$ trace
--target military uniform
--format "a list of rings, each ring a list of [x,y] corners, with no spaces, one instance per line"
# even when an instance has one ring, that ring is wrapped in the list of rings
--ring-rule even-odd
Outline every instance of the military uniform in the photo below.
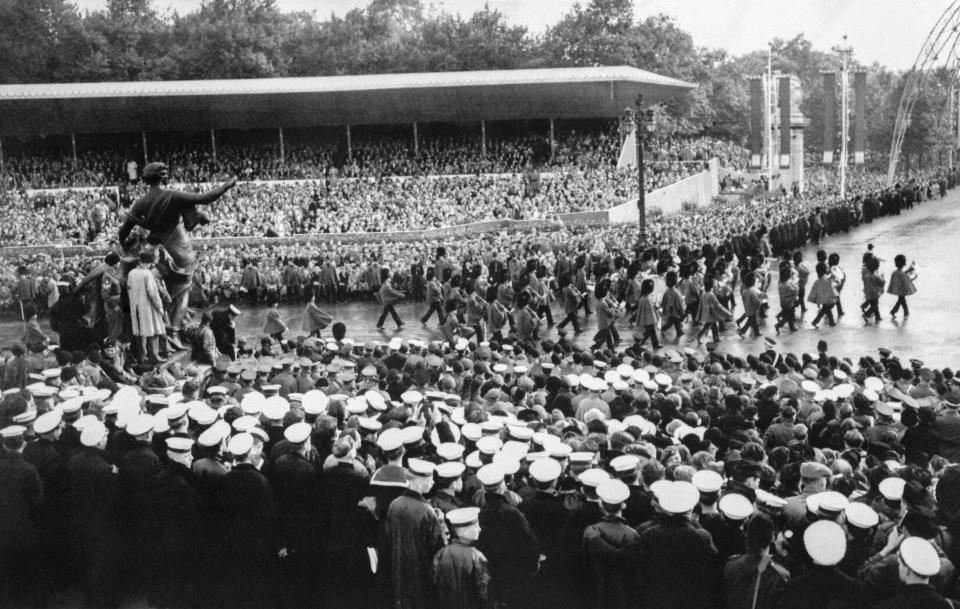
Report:
[[[159,572],[152,580],[154,584],[154,596],[161,605],[172,609],[193,607],[197,584],[195,577],[199,560],[197,540],[199,536],[202,522],[200,513],[201,503],[194,474],[185,465],[171,460],[156,477],[154,483],[154,510],[159,536],[158,561],[154,568]]]
[[[878,604],[878,609],[948,609],[955,606],[939,594],[928,584],[912,584],[900,587],[893,596],[885,599]]]
[[[667,517],[657,520],[650,526],[641,531],[638,538],[625,551],[627,563],[634,571],[641,586],[640,600],[647,607],[676,607],[709,609],[714,606],[718,591],[717,570],[717,552],[708,533],[681,515]]]
[[[619,557],[621,550],[637,540],[638,534],[621,516],[608,514],[597,523],[588,527],[584,532],[583,541],[584,564],[589,583],[585,606],[600,609],[625,609],[632,606],[636,595],[631,578],[627,577]]]
[[[119,492],[118,477],[99,449],[84,448],[71,458],[67,465],[70,489],[71,528],[81,565],[85,599],[87,606],[111,609],[119,606],[119,596],[121,545],[118,519],[119,509]]]
[[[23,452],[24,460],[36,467],[42,481],[44,504],[38,515],[38,525],[40,529],[41,541],[40,560],[49,567],[38,573],[42,585],[49,589],[68,583],[69,562],[73,558],[69,541],[68,519],[69,513],[68,499],[69,485],[66,463],[61,457],[52,441],[43,438],[39,438],[25,445]]]
[[[439,551],[434,558],[432,569],[432,580],[436,595],[437,607],[464,609],[487,609],[493,606],[489,591],[490,581],[490,573],[487,558],[472,543],[457,539]]]
[[[276,508],[272,490],[266,478],[250,463],[238,463],[223,479],[221,494],[225,524],[225,555],[230,557],[229,573],[225,576],[228,594],[225,601],[221,599],[221,606],[260,608],[268,605],[274,594],[273,586],[272,559],[278,548],[276,540]]]
[[[350,463],[340,462],[321,472],[322,492],[319,511],[324,523],[321,542],[326,602],[331,607],[362,607],[371,606],[375,581],[370,569],[363,534],[363,514],[358,507],[368,487],[367,478]]]
[[[492,596],[498,603],[502,603],[509,609],[516,607],[524,607],[526,595],[529,589],[530,579],[537,569],[539,558],[539,543],[523,513],[508,502],[507,498],[496,492],[485,492],[484,503],[479,515],[481,530],[478,546],[490,562]]]
[[[829,606],[838,609],[855,609],[868,606],[867,595],[867,588],[864,584],[845,575],[838,568],[814,565],[809,572],[790,580],[784,587],[780,606],[786,609],[818,609]]]
[[[6,590],[0,591],[0,601],[8,594],[18,590],[32,597],[30,602],[36,602],[39,592],[33,571],[40,565],[36,565],[37,551],[41,545],[38,517],[43,505],[43,489],[40,476],[36,468],[25,460],[19,452],[4,453],[0,447],[0,516],[0,575],[3,579]]]
[[[783,587],[790,578],[789,571],[766,556],[755,554],[745,554],[731,558],[726,562],[723,572],[723,586],[727,609],[776,609],[780,606]]]
[[[431,593],[431,577],[432,561],[437,552],[444,544],[444,528],[434,511],[420,493],[407,489],[390,504],[387,514],[385,532],[380,553],[382,566],[386,560],[386,574],[392,585],[392,606],[398,609],[420,609],[428,606]]]
[[[294,447],[275,460],[269,474],[277,506],[279,545],[287,549],[288,555],[281,563],[283,578],[282,594],[291,596],[290,606],[311,606],[315,601],[317,592],[316,583],[320,575],[320,548],[323,524],[318,508],[321,496],[319,468]]]
[[[156,521],[150,516],[153,505],[153,485],[155,476],[162,470],[162,464],[151,443],[146,441],[138,441],[131,450],[124,455],[118,464],[120,493],[123,506],[123,538],[126,547],[124,565],[132,588],[136,591],[145,590],[153,572],[153,565],[156,558],[158,533],[156,529]]]

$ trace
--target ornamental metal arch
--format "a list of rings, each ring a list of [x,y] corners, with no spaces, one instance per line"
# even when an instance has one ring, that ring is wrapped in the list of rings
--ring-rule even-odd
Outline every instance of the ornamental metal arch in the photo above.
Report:
[[[931,29],[918,54],[912,67],[908,73],[899,105],[891,143],[887,179],[888,184],[892,185],[895,180],[898,161],[914,107],[921,93],[931,79],[931,75],[942,66],[951,77],[950,87],[954,88],[960,78],[960,13],[960,0],[952,0]]]

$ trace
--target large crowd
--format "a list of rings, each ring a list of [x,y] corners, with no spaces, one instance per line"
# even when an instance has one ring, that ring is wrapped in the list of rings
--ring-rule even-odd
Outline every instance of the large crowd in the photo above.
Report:
[[[960,390],[953,370],[901,359],[888,350],[843,356],[821,341],[817,353],[786,353],[770,338],[761,351],[742,358],[724,353],[723,345],[654,351],[641,344],[577,349],[562,337],[528,344],[512,334],[487,340],[465,335],[442,341],[355,342],[342,322],[331,323],[329,336],[240,343],[232,329],[241,309],[225,306],[200,322],[199,343],[212,350],[212,363],[136,364],[116,341],[54,347],[41,343],[4,345],[0,354],[0,563],[2,606],[41,606],[55,594],[80,588],[86,607],[110,608],[142,599],[151,607],[388,607],[431,608],[676,607],[693,608],[950,607],[956,590],[960,512]]]
[[[842,358],[821,341],[816,354],[783,352],[770,336],[761,351],[742,358],[726,354],[718,332],[725,323],[756,332],[774,276],[781,294],[777,328],[794,325],[808,302],[832,323],[832,308],[839,305],[834,260],[825,253],[809,266],[795,252],[808,243],[946,194],[957,175],[934,172],[886,190],[870,174],[852,178],[849,199],[840,200],[827,173],[814,175],[806,192],[734,198],[672,216],[652,216],[646,243],[637,243],[635,227],[571,227],[410,243],[220,246],[201,249],[190,298],[197,311],[191,323],[174,327],[155,249],[142,248],[136,259],[44,257],[19,260],[5,298],[28,322],[22,341],[0,346],[0,603],[42,606],[55,594],[81,589],[86,606],[109,608],[142,598],[151,607],[498,607],[948,607],[956,589],[960,492],[960,397],[953,371],[902,361],[889,351]],[[358,343],[323,307],[324,301],[376,296],[385,317],[405,294],[429,304],[423,323],[436,311],[444,339]],[[256,341],[237,335],[237,320],[247,305],[307,300],[301,334],[290,333],[274,308]],[[557,305],[578,333],[581,313],[598,315],[598,331],[590,348],[575,347],[564,331],[548,334]],[[658,339],[688,321],[697,327],[697,345],[663,348]],[[898,256],[898,279],[881,285],[906,308],[911,272]],[[614,321],[626,314],[637,331],[624,347]],[[874,258],[864,256],[865,319],[874,312],[866,289]],[[211,230],[239,209],[224,198],[221,215],[199,231]],[[35,315],[48,312],[56,339],[46,336]],[[667,284],[658,304],[652,300],[654,280]],[[803,268],[811,281],[804,299]]]
[[[537,178],[534,186],[524,174],[451,177],[402,177],[343,179],[326,179],[318,182],[288,181],[265,183],[243,183],[211,210],[212,225],[198,228],[197,237],[248,236],[268,237],[315,233],[391,232],[439,228],[497,219],[555,219],[561,214],[610,208],[636,196],[637,184],[635,170],[610,168],[565,174],[545,174]],[[0,236],[7,245],[72,244],[101,244],[113,240],[125,212],[111,191],[66,191],[51,193],[9,192],[0,204],[10,221],[0,228]],[[649,170],[646,188],[651,191],[704,170],[704,164],[684,163],[671,168]],[[140,187],[123,188],[123,197],[129,200],[144,192]]]
[[[254,303],[270,300],[304,301],[314,292],[327,302],[371,298],[379,288],[381,269],[388,269],[395,284],[417,301],[425,298],[426,269],[436,247],[445,245],[451,266],[468,274],[474,266],[487,267],[494,252],[508,266],[511,279],[517,279],[529,255],[540,255],[553,280],[560,280],[557,258],[588,255],[614,269],[613,258],[631,254],[636,246],[636,230],[630,225],[599,227],[552,224],[533,231],[512,231],[417,241],[331,242],[276,245],[266,241],[250,245],[225,244],[200,247],[201,262],[194,298],[198,306],[242,298]],[[883,188],[881,176],[867,173],[851,176],[847,201],[838,200],[830,171],[815,171],[802,197],[787,191],[772,196],[728,198],[677,215],[649,215],[647,229],[649,246],[657,250],[654,259],[682,256],[683,252],[727,249],[743,264],[760,243],[756,232],[764,230],[773,256],[882,215],[897,213],[902,205],[891,189]],[[334,227],[332,223],[360,222],[367,226],[387,221],[394,231],[428,224],[414,225],[404,207],[392,206],[377,215],[355,216],[356,197],[341,198],[343,213],[338,216],[317,202],[330,200],[310,195],[307,203],[295,203],[287,194],[291,185],[265,186],[288,205],[265,206],[263,215],[239,203],[245,198],[229,193],[211,207],[213,222],[196,228],[196,235],[231,236],[259,234],[288,235],[298,233],[297,226],[320,230]],[[17,268],[23,265],[37,284],[36,295],[41,311],[45,310],[45,279],[77,283],[98,261],[93,258],[40,254],[0,259],[0,312],[19,315],[17,304]],[[909,184],[911,200],[927,199],[947,189],[947,180],[929,172]],[[96,205],[108,219],[99,241],[104,248],[115,236],[120,219],[107,199]],[[39,211],[52,220],[43,230],[47,235],[59,221],[67,232],[82,230],[84,223],[70,224],[48,206]],[[460,207],[472,219],[497,217],[486,204]],[[409,204],[429,217],[437,217],[432,207],[418,205],[415,197],[407,197]],[[543,202],[557,198],[550,181],[544,180]],[[39,243],[41,228],[34,229],[23,243]],[[98,200],[95,194],[75,200],[76,207]],[[501,210],[503,217],[530,217]],[[410,183],[398,179],[395,183],[401,191]],[[469,199],[480,196],[476,191],[464,190]],[[384,191],[370,189],[378,200]],[[243,193],[246,186],[240,183],[235,190]],[[339,182],[351,189],[358,183]],[[11,231],[12,223],[0,228]],[[531,217],[551,218],[546,214]]]
[[[552,147],[544,135],[512,130],[491,137],[484,151],[479,136],[456,133],[425,136],[415,149],[412,138],[391,134],[371,134],[357,139],[347,153],[345,142],[305,133],[289,132],[282,159],[278,143],[266,143],[261,134],[241,136],[238,141],[218,144],[215,152],[206,140],[159,142],[151,148],[151,157],[162,159],[171,167],[171,181],[178,183],[209,183],[237,173],[243,181],[324,179],[329,176],[366,178],[521,173],[532,163],[547,172],[573,172],[612,168],[618,158],[620,143],[616,125],[599,122],[558,132]],[[5,156],[0,179],[5,190],[111,186],[138,181],[143,167],[141,153],[123,152],[138,149],[139,140],[131,142],[115,141],[103,149],[80,150],[75,160],[68,151],[27,143]],[[647,160],[663,177],[679,170],[682,163],[705,162],[716,157],[722,166],[744,171],[750,155],[739,145],[710,137],[655,137],[645,145]]]

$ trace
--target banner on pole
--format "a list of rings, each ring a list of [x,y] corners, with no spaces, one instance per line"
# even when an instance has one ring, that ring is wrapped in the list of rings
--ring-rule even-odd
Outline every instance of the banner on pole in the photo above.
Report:
[[[636,129],[628,133],[623,142],[617,164],[617,169],[629,167],[638,167],[637,152]]]
[[[752,167],[760,167],[761,163],[763,140],[763,83],[760,77],[750,79],[750,141],[751,163]]]
[[[823,75],[823,88],[824,110],[823,121],[824,126],[823,141],[823,164],[832,164],[834,161],[836,122],[836,74],[832,72],[825,72]]]
[[[854,160],[855,164],[862,165],[864,161],[866,146],[865,113],[866,109],[866,72],[859,71],[854,74]]]
[[[791,105],[791,76],[784,76],[779,78],[779,92],[778,99],[780,114],[780,168],[788,168],[790,165],[790,154],[791,140],[790,127]]]

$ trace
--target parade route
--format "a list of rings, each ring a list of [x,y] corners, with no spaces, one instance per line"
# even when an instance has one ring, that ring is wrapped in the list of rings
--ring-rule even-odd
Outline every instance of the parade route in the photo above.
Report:
[[[826,340],[833,355],[857,357],[886,346],[902,357],[921,357],[927,365],[939,367],[958,365],[954,362],[960,340],[960,293],[957,289],[953,266],[960,258],[960,242],[955,238],[960,231],[960,189],[955,189],[944,198],[925,202],[896,216],[882,218],[856,228],[849,233],[829,236],[818,246],[807,245],[803,250],[813,282],[817,248],[838,253],[848,279],[841,298],[846,313],[832,329],[823,322],[818,330],[809,325],[817,310],[811,306],[796,333],[785,330],[779,337],[775,337],[773,317],[779,309],[775,274],[769,290],[770,312],[766,319],[761,319],[761,333],[778,339],[780,350],[797,353],[815,352],[818,340]],[[859,305],[862,301],[861,259],[868,243],[873,243],[877,255],[882,259],[881,270],[889,280],[895,254],[902,253],[918,267],[917,293],[908,298],[912,316],[892,320],[888,312],[896,300],[888,294],[880,299],[881,323],[877,326],[865,324],[859,313]],[[390,320],[380,332],[374,325],[380,309],[372,302],[356,302],[322,305],[334,318],[346,324],[348,336],[359,342],[386,341],[396,335],[424,340],[442,340],[435,316],[425,328],[418,319],[426,310],[425,303],[402,301],[395,306],[406,325],[399,333]],[[238,336],[255,341],[261,336],[267,308],[252,309],[237,303],[243,312],[238,321]],[[721,350],[739,355],[760,350],[762,338],[740,338],[729,323],[722,337]],[[300,333],[303,305],[280,305],[282,316],[290,330],[290,339]],[[568,338],[579,347],[589,346],[597,328],[595,315],[591,315],[583,325],[583,332],[575,336],[568,326]],[[7,343],[20,337],[23,331],[21,322],[9,321],[0,325],[0,339]],[[688,325],[684,337],[676,344],[671,333],[663,346],[697,347],[694,328]],[[617,324],[624,346],[631,343],[634,330],[621,318]],[[558,322],[563,318],[560,303],[554,302],[554,319]],[[544,328],[541,337],[556,338],[556,328]],[[49,331],[49,323],[41,319],[45,331]],[[663,287],[658,285],[656,303]]]

